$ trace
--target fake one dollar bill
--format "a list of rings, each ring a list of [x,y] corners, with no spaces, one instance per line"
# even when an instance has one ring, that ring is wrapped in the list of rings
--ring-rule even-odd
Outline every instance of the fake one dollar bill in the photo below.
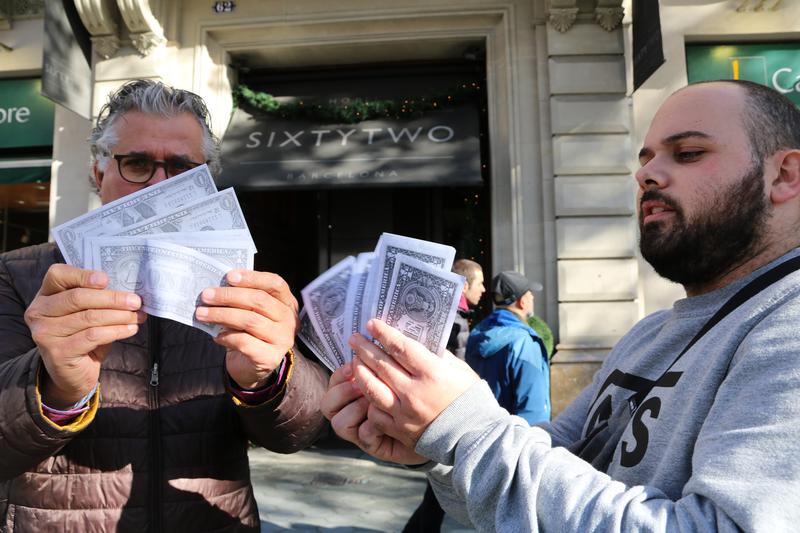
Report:
[[[344,313],[346,297],[351,271],[356,259],[352,256],[348,256],[318,277],[301,291],[304,307],[327,355],[330,360],[335,363],[337,368],[346,362],[338,339],[341,335],[334,331],[336,320]]]
[[[332,372],[336,370],[337,366],[336,362],[330,359],[327,355],[322,341],[317,334],[304,307],[299,313],[300,327],[298,332],[298,336],[318,359]]]
[[[100,249],[116,245],[144,245],[148,241],[155,241],[168,242],[189,248],[213,258],[235,269],[253,269],[255,251],[251,247],[251,236],[246,230],[225,230],[227,231],[166,233],[131,237],[127,236],[100,236],[86,238],[84,244],[84,256],[86,260],[86,268],[101,270]]]
[[[433,267],[431,265],[408,256],[398,256],[395,261],[385,305],[382,313],[378,318],[402,332],[406,336],[418,341],[431,351],[441,356],[445,350],[464,285],[464,278],[460,275]]]
[[[225,282],[225,276],[231,267],[206,255],[176,244],[154,240],[147,240],[141,244],[117,244],[99,245],[100,268],[109,275],[108,289],[133,292],[141,297],[143,310],[149,314],[173,320],[202,330],[215,337],[220,332],[220,326],[197,321],[195,315],[201,292],[208,287],[221,287]]]
[[[353,334],[364,330],[368,318],[365,307],[367,291],[367,284],[371,266],[374,262],[375,252],[365,252],[359,254],[351,272],[347,293],[343,318],[342,336],[343,352],[347,361],[351,361],[354,354],[348,343],[349,337]]]
[[[97,209],[71,220],[52,229],[53,236],[67,263],[80,268],[85,268],[83,239],[91,236],[116,234],[130,227],[155,218],[160,214],[169,212],[218,192],[207,165],[201,165],[184,173],[111,202]]]
[[[179,232],[196,232],[230,230],[244,230],[250,235],[247,225],[233,188],[228,188],[180,208],[127,228],[114,235],[133,236]],[[251,238],[250,243],[255,251],[255,246]]]
[[[401,257],[410,257],[432,266],[437,270],[449,272],[452,266],[456,251],[453,247],[441,244],[388,233],[383,233],[376,248],[375,269],[371,274],[368,282],[371,286],[369,311],[369,317],[382,317],[389,298],[392,279],[396,262]]]

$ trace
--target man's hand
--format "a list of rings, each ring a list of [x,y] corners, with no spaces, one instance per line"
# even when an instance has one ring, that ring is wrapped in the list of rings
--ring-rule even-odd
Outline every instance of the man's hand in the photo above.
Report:
[[[370,334],[385,347],[386,352],[360,335],[354,334],[350,339],[350,345],[356,352],[353,367],[355,381],[371,405],[368,414],[368,419],[377,431],[400,442],[406,447],[413,450],[418,439],[433,420],[460,395],[480,379],[468,365],[448,352],[442,357],[438,357],[420,344],[379,320],[373,319],[366,325]]]
[[[335,371],[330,380],[328,390],[322,400],[321,409],[323,415],[331,421],[332,428],[342,438],[357,445],[367,453],[381,460],[405,464],[424,464],[427,460],[399,442],[380,431],[368,418],[368,410],[376,410],[375,406],[370,406],[353,380],[352,365],[347,363]],[[371,416],[380,416],[375,411]]]
[[[216,287],[205,289],[202,294],[202,302],[209,307],[197,307],[196,316],[199,321],[219,324],[224,328],[214,340],[228,349],[226,357],[226,369],[235,382],[244,389],[253,389],[262,386],[281,362],[294,343],[295,333],[298,327],[298,304],[285,281],[276,274],[244,270],[233,270],[227,274],[228,287]]]
[[[62,264],[55,264],[48,269],[39,291],[23,316],[39,349],[46,371],[40,384],[43,402],[50,407],[63,409],[69,407],[91,391],[98,382],[100,367],[112,342],[132,336],[138,331],[138,325],[146,320],[146,314],[140,312],[141,299],[133,293],[107,290],[108,276],[102,272],[85,270]]]

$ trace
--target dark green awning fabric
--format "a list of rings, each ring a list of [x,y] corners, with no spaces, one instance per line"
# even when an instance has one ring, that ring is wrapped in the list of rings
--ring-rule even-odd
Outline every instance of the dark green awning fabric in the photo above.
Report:
[[[5,184],[36,183],[50,182],[51,169],[50,165],[42,166],[30,166],[26,161],[19,161],[20,166],[13,166],[14,162],[6,161],[0,161],[0,185]]]

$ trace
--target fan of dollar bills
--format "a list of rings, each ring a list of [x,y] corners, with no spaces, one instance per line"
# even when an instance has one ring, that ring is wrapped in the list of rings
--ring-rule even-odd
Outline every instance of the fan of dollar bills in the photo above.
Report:
[[[379,318],[408,336],[420,342],[433,352],[440,354],[445,351],[464,283],[463,277],[450,271],[456,250],[449,246],[388,233],[383,233],[380,238],[374,252],[361,253],[356,257],[348,256],[318,277],[302,290],[303,307],[301,311],[299,336],[312,352],[332,371],[351,360],[354,354],[346,342],[352,334],[358,332],[367,336],[365,327],[369,318]]]
[[[184,173],[116,200],[86,214],[53,228],[52,233],[67,263],[77,267],[103,271],[109,275],[109,289],[136,292],[142,299],[142,309],[149,314],[174,320],[201,329],[215,337],[221,327],[199,322],[194,318],[201,291],[209,286],[221,286],[228,271],[235,268],[253,268],[256,249],[233,188],[218,192],[207,166],[201,165]]]

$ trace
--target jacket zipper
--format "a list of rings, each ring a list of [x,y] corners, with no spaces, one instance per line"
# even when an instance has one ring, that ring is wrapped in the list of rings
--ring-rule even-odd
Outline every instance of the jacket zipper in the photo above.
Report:
[[[162,531],[162,477],[163,469],[160,430],[158,389],[159,379],[160,345],[160,320],[154,316],[148,316],[148,348],[151,366],[149,389],[150,458],[151,456],[150,478],[151,482],[150,521],[150,531],[157,532]]]

